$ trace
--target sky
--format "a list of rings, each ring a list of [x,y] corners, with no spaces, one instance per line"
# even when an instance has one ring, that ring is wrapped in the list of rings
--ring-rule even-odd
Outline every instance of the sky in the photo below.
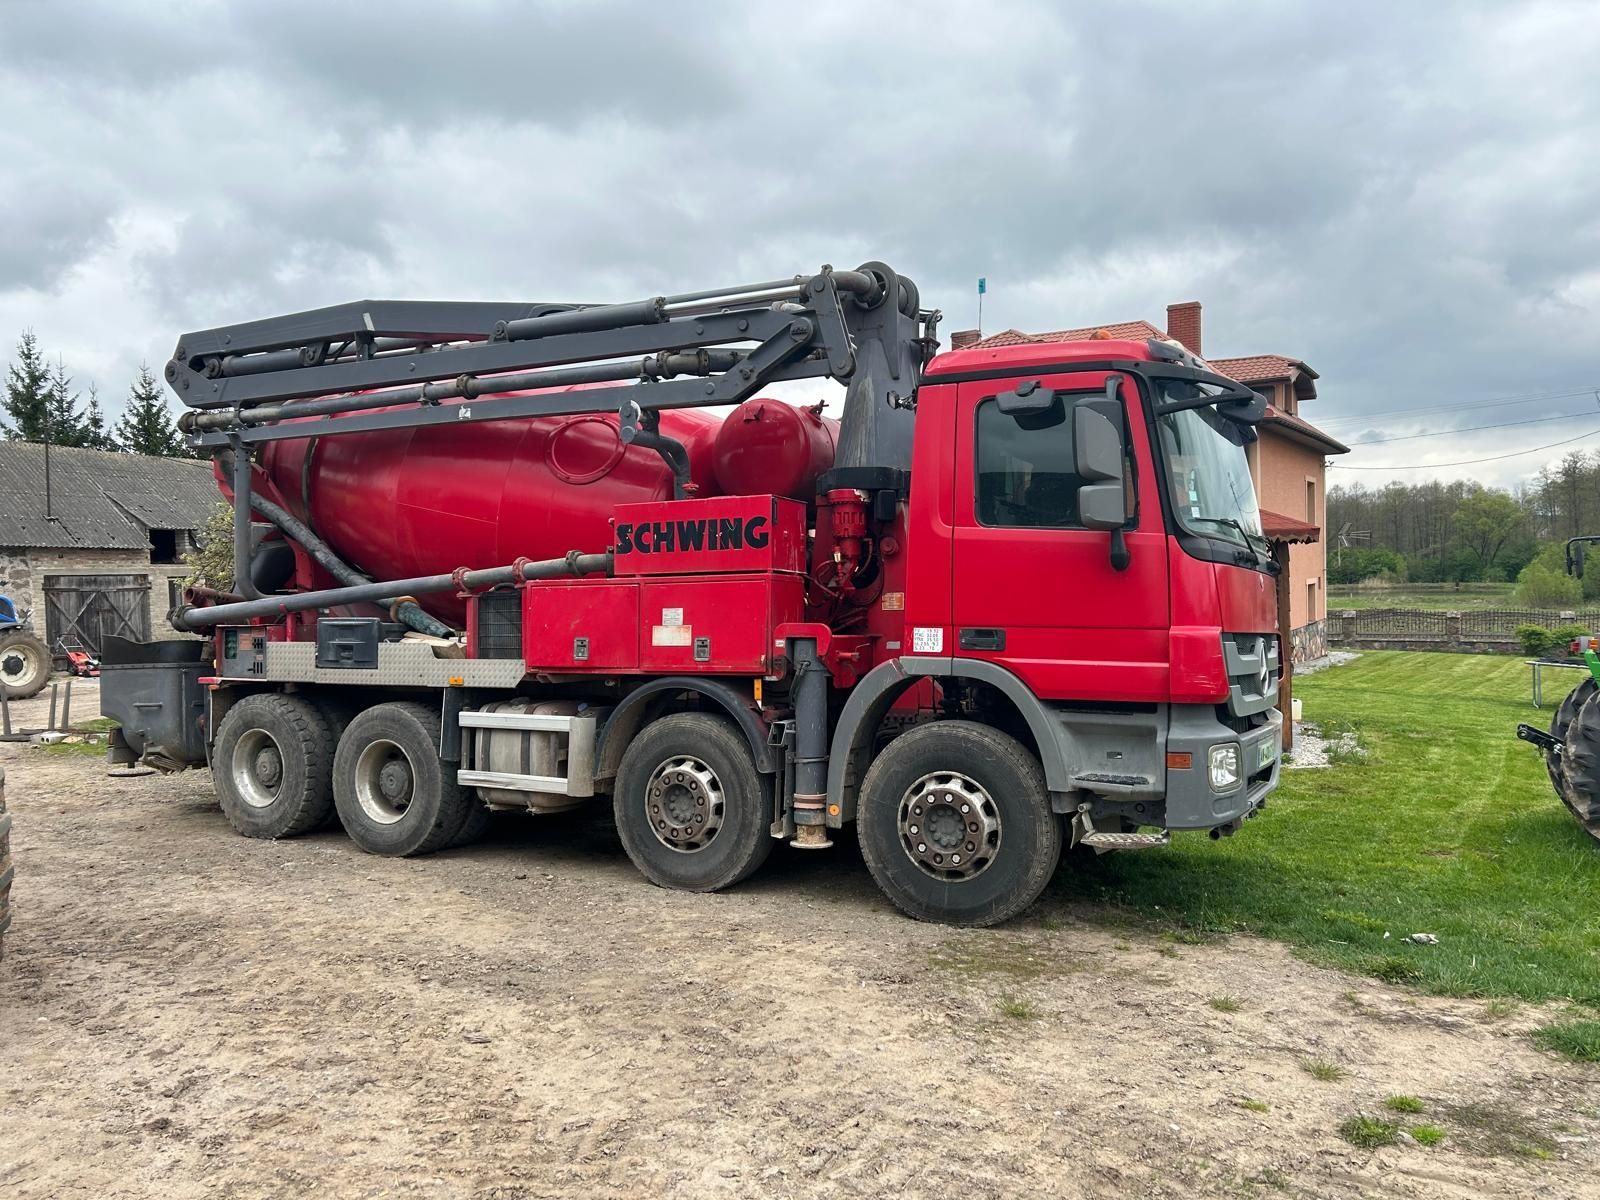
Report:
[[[1329,483],[1469,477],[1509,487],[1572,449],[1600,449],[1600,3],[1250,3],[712,4],[318,2],[113,4],[0,1],[0,359],[26,327],[115,413],[140,362],[159,370],[182,332],[363,297],[610,301],[884,260],[915,280],[950,332],[977,324],[976,279],[987,278],[983,328],[1041,330],[1143,318],[1161,325],[1168,302],[1202,301],[1207,356],[1283,353],[1317,369],[1319,397],[1301,412],[1355,447]],[[1569,440],[1567,446],[1461,467],[1426,468]],[[1517,421],[1512,427],[1376,442]]]

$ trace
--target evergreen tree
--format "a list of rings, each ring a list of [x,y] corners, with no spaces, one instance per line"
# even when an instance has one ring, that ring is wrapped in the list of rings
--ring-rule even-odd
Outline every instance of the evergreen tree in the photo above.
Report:
[[[91,435],[80,406],[81,393],[72,389],[73,379],[65,373],[64,361],[58,359],[57,364],[51,369],[47,405],[48,432],[50,441],[57,446],[82,447],[88,445]]]
[[[17,360],[8,366],[3,403],[9,421],[0,421],[0,432],[7,438],[28,441],[43,441],[51,391],[51,378],[33,330],[24,330],[19,339],[16,352]]]
[[[123,450],[133,453],[165,457],[192,457],[176,427],[158,382],[145,364],[141,364],[138,376],[131,387],[126,409],[116,428],[116,438]]]
[[[99,404],[96,384],[90,384],[88,391],[89,398],[84,420],[85,439],[82,444],[89,448],[108,451],[117,451],[119,447],[109,431],[103,412]]]

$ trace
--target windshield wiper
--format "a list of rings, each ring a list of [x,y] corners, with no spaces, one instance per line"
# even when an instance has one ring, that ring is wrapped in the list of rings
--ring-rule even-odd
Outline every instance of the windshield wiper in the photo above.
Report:
[[[1238,519],[1231,517],[1191,516],[1189,520],[1207,522],[1222,525],[1237,530],[1243,539],[1246,547],[1253,550],[1258,537],[1261,543],[1261,559],[1270,566],[1271,573],[1275,575],[1279,572],[1278,564],[1272,557],[1270,551],[1270,541],[1263,535],[1252,534]]]

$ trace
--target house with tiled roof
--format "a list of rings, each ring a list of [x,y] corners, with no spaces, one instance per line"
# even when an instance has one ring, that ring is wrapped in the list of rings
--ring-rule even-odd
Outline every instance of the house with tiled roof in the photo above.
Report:
[[[177,636],[165,619],[177,582],[189,572],[182,560],[220,499],[209,463],[80,448],[48,447],[38,443],[0,440],[0,592],[31,613],[34,630],[54,649],[61,639],[100,652],[107,634],[142,639]]]
[[[1274,353],[1206,360],[1212,368],[1266,396],[1268,413],[1247,451],[1264,529],[1284,570],[1279,578],[1280,623],[1297,662],[1319,657],[1326,653],[1325,468],[1327,457],[1348,452],[1349,448],[1311,424],[1301,414],[1301,405],[1316,399],[1318,373],[1301,360]],[[1012,328],[986,337],[976,330],[952,334],[952,349],[960,349],[1110,338],[1142,341],[1153,338],[1177,341],[1198,357],[1204,357],[1200,302],[1168,305],[1166,330],[1140,320],[1030,334]]]

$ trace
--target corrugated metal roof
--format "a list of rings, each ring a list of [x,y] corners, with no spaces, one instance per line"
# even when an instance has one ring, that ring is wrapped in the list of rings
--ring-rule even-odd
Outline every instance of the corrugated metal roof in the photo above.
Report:
[[[46,516],[43,444],[0,440],[0,545],[51,548],[140,548],[148,545],[147,528],[192,529],[201,526],[220,497],[208,463],[72,448],[50,448],[50,517]]]

